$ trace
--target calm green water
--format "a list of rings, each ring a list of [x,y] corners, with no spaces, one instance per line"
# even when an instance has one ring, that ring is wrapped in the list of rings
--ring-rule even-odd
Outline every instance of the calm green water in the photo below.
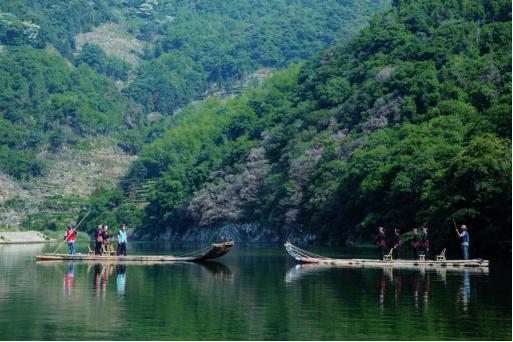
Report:
[[[458,339],[511,339],[512,318],[511,295],[511,265],[491,267],[487,274],[458,271],[429,272],[296,266],[280,246],[237,246],[226,256],[208,264],[131,265],[121,266],[79,264],[35,264],[33,255],[53,249],[39,245],[13,246],[0,245],[0,340],[31,339],[137,340],[300,339],[330,340],[365,339],[390,340],[431,339],[453,340]],[[129,244],[129,253],[168,254],[175,251],[193,249],[197,247],[150,244]],[[316,249],[331,255],[343,255],[342,251],[332,249]],[[366,254],[368,250],[352,252]]]

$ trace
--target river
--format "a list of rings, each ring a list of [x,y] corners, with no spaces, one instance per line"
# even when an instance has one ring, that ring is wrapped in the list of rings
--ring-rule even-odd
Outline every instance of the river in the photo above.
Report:
[[[38,253],[52,251],[53,245],[0,245],[0,340],[166,340],[282,340],[286,339],[303,340],[440,340],[510,340],[512,336],[511,264],[501,265],[493,261],[488,272],[438,270],[432,271],[350,268],[297,265],[279,245],[252,244],[243,246],[237,245],[227,256],[205,264],[183,263],[160,265],[111,265],[76,263],[53,263],[37,264],[32,257]],[[198,246],[175,245],[168,243],[131,243],[128,247],[132,254],[168,254],[193,249]],[[344,250],[331,247],[317,248],[316,252],[332,255],[368,255],[370,250]],[[79,245],[79,251],[86,251],[86,245]]]

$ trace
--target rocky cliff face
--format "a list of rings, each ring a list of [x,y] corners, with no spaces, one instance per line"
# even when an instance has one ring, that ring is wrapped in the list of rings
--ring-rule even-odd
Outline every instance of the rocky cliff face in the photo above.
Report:
[[[266,227],[253,223],[247,223],[245,224],[227,224],[214,227],[193,227],[184,232],[181,232],[170,228],[159,234],[137,230],[129,232],[129,238],[137,240],[158,240],[169,241],[192,242],[207,242],[232,240],[236,242],[267,242],[276,243],[288,241],[294,243],[310,243],[315,242],[318,238],[315,234],[305,233],[300,230],[292,230],[284,232],[280,234]]]

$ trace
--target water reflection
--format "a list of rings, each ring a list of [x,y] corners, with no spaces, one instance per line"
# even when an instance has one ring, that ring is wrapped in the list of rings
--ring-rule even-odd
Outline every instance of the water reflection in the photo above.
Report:
[[[424,272],[424,309],[427,309],[429,296],[430,286],[430,273],[425,271]]]
[[[445,285],[447,284],[447,269],[443,268],[440,268],[436,270],[436,274],[437,274],[439,280]]]
[[[395,303],[397,307],[398,300],[400,296],[401,292],[402,278],[400,270],[395,272],[394,281],[394,293]]]
[[[67,269],[64,278],[64,295],[68,297],[72,295],[73,284],[75,279],[74,264],[72,263],[68,263]]]
[[[20,256],[14,264],[14,255],[7,255],[10,261],[5,265],[0,254],[0,340],[117,340],[235,340],[239,339],[268,340],[369,340],[373,339],[414,340],[420,336],[426,340],[483,339],[511,340],[511,287],[509,269],[491,268],[489,277],[469,271],[438,270],[384,269],[305,265],[294,266],[281,249],[253,250],[236,249],[217,263],[197,264],[185,263],[145,265],[141,264],[112,265],[109,272],[107,265],[79,262],[72,264],[65,262],[36,264],[32,255]],[[417,312],[413,294],[417,291]],[[27,330],[26,321],[32,322]],[[452,321],[446,317],[458,317]]]
[[[395,306],[399,305],[402,294],[410,298],[413,308],[417,311],[421,309],[425,312],[428,308],[432,289],[432,281],[438,282],[437,290],[446,287],[448,280],[447,269],[429,270],[424,269],[412,270],[406,270],[390,268],[382,268],[384,269],[374,270],[377,277],[374,283],[377,289],[377,302],[381,310],[386,307],[387,299],[387,292],[389,288],[393,290]],[[301,281],[305,283],[314,279],[308,276],[330,270],[334,271],[338,270],[347,269],[323,264],[296,264],[287,271],[285,275],[285,284],[292,285]],[[461,286],[459,286],[455,294],[456,302],[461,303],[464,312],[468,311],[471,297],[471,289],[470,274],[488,275],[488,269],[479,269],[473,270],[467,269],[463,269],[458,271],[450,270],[452,279],[461,277]],[[406,293],[403,284],[406,280]],[[358,269],[354,269],[356,273]]]
[[[121,264],[116,266],[117,276],[117,280],[116,284],[117,294],[120,296],[124,296],[125,292],[126,282],[126,266]]]
[[[329,265],[319,264],[297,264],[292,267],[286,272],[285,279],[285,284],[291,284],[302,279],[305,275],[322,271],[331,268]]]
[[[106,263],[87,263],[87,268],[85,269],[86,264],[79,262],[72,262],[64,263],[60,261],[54,262],[51,261],[47,262],[36,262],[37,265],[54,268],[55,271],[59,272],[58,270],[65,266],[63,281],[63,288],[65,297],[71,297],[73,293],[73,289],[74,285],[77,281],[82,282],[89,278],[83,276],[88,274],[93,273],[92,282],[92,286],[97,297],[104,298],[107,292],[109,281],[115,275],[116,294],[122,298],[126,293],[127,273],[127,267],[135,267],[143,271],[149,267],[152,268],[152,273],[157,274],[161,271],[168,270],[172,266],[178,266],[191,267],[189,271],[198,270],[197,267],[207,271],[198,273],[204,275],[210,275],[212,280],[230,281],[234,280],[233,273],[228,266],[220,262],[210,261],[199,263],[177,263],[166,265],[159,265],[159,267],[146,266],[141,264],[137,265],[133,265]],[[80,270],[85,270],[85,272],[79,272],[77,277],[76,267]],[[191,273],[196,275],[196,272]]]
[[[201,265],[210,272],[214,279],[221,280],[233,280],[233,274],[230,268],[226,265],[222,263],[215,261],[204,261],[200,263],[197,264]]]
[[[94,274],[93,285],[96,291],[97,297],[101,295],[105,295],[106,290],[110,275],[112,275],[114,266],[113,264],[95,264],[93,268],[94,268]]]
[[[462,285],[459,289],[463,311],[467,312],[469,307],[470,301],[471,290],[470,283],[470,275],[468,270],[465,270],[463,278]]]
[[[380,276],[378,282],[379,298],[379,302],[381,310],[383,310],[384,301],[385,297],[386,284],[385,275],[385,270],[382,270],[382,272],[380,272]]]

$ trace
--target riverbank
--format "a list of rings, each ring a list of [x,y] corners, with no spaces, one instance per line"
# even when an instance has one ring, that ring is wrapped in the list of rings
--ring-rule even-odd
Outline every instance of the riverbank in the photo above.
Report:
[[[0,231],[0,244],[19,244],[38,243],[42,243],[55,242],[56,240],[40,232],[36,231]]]

